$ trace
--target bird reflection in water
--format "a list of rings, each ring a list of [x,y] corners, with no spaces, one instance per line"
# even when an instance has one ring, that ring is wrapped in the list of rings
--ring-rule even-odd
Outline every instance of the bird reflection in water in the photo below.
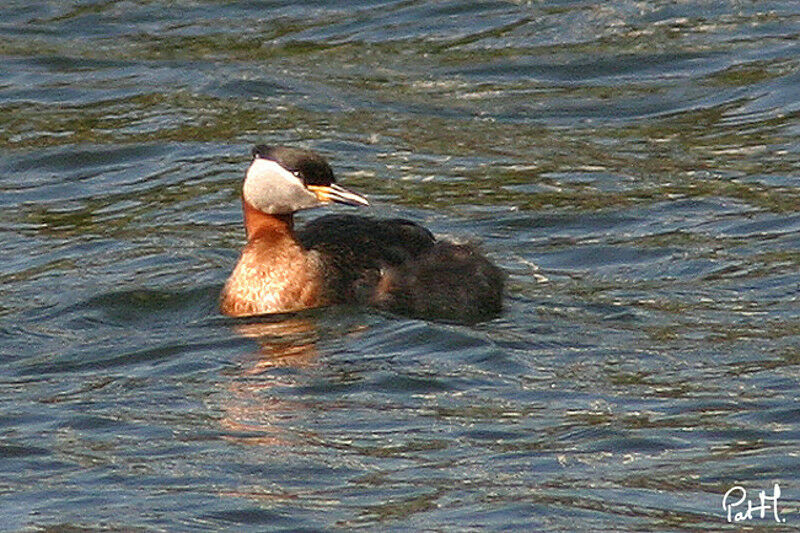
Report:
[[[235,326],[235,331],[242,336],[256,340],[259,346],[258,357],[253,366],[244,371],[246,375],[256,375],[276,367],[292,367],[301,368],[315,365],[318,354],[316,347],[317,333],[316,325],[310,318],[300,317],[292,317],[277,321],[273,320],[242,323]]]
[[[240,335],[256,340],[259,347],[252,360],[244,361],[228,384],[228,390],[223,399],[224,416],[220,423],[229,433],[222,438],[241,444],[267,446],[284,446],[296,444],[297,435],[289,436],[278,422],[293,418],[293,413],[306,411],[306,402],[290,400],[270,394],[268,389],[296,386],[292,374],[273,372],[279,368],[311,368],[317,364],[318,353],[316,348],[317,332],[315,323],[308,318],[293,317],[285,319],[236,324],[234,328]]]
[[[250,357],[240,362],[227,385],[228,390],[222,395],[222,408],[224,415],[220,423],[227,433],[224,439],[242,444],[269,446],[284,446],[304,444],[310,439],[315,440],[311,430],[301,434],[296,428],[288,432],[285,428],[289,422],[320,408],[318,403],[305,400],[297,400],[291,389],[304,384],[297,382],[319,365],[318,340],[323,334],[313,317],[301,316],[287,317],[267,317],[260,321],[250,321],[236,324],[234,328],[238,333],[257,342],[258,350]],[[350,334],[367,330],[365,326],[354,324],[349,327]]]
[[[293,400],[292,389],[303,385],[304,376],[319,366],[319,354],[316,343],[323,334],[313,317],[304,316],[282,317],[273,316],[259,321],[238,323],[233,326],[236,332],[257,342],[259,348],[252,356],[242,360],[236,369],[232,371],[227,387],[220,395],[222,439],[234,445],[253,450],[252,460],[258,462],[284,450],[319,444],[325,439],[312,430],[307,419],[320,411],[320,403],[309,400]],[[323,500],[331,498],[327,489],[309,492],[308,488],[296,491],[289,489],[277,490],[273,487],[256,483],[238,486],[219,492],[220,497],[232,497],[264,502],[286,501],[302,497],[317,497]],[[356,325],[349,328],[351,333],[366,330],[364,326]]]

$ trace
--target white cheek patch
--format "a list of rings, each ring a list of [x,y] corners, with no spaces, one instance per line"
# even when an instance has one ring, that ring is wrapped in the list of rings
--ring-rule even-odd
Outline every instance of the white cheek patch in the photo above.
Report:
[[[247,171],[243,189],[243,196],[245,200],[257,209],[265,213],[274,214],[288,214],[301,209],[305,209],[321,205],[315,194],[308,190],[299,178],[273,161],[255,158]]]

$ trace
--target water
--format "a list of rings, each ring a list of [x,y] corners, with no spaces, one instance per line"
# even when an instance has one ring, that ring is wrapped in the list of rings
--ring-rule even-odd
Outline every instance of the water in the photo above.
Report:
[[[754,501],[778,482],[780,521],[756,515],[744,525],[794,531],[800,523],[800,385],[800,121],[800,8],[792,1],[613,2],[312,2],[6,2],[0,9],[0,459],[0,529],[10,531],[367,530],[734,530],[721,506],[724,492],[740,484]],[[251,146],[258,141],[312,147],[329,157],[343,184],[370,196],[373,215],[410,217],[441,235],[474,240],[511,275],[503,317],[472,327],[418,321],[345,306],[267,320],[238,322],[218,316],[216,298],[243,241],[238,190]]]

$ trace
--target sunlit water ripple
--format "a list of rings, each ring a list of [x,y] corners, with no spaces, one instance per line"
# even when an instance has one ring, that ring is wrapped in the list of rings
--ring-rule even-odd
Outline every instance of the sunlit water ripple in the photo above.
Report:
[[[0,10],[0,376],[0,530],[142,531],[303,529],[615,531],[733,530],[722,508],[722,494],[738,484],[751,496],[780,484],[780,523],[756,516],[747,525],[794,531],[800,523],[799,422],[800,295],[800,10],[795,2],[357,2],[347,3],[215,2],[6,2]],[[343,183],[370,196],[373,216],[407,216],[442,236],[474,241],[510,274],[504,314],[496,320],[471,327],[413,320],[348,306],[271,319],[236,321],[218,315],[217,296],[243,242],[238,190],[251,146],[258,141],[310,147],[328,156]]]

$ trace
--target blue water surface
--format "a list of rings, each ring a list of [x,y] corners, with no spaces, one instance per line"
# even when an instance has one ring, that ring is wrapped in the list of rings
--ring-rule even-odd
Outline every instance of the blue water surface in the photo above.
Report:
[[[563,531],[796,530],[800,525],[800,214],[800,6],[791,1],[588,1],[144,2],[12,2],[0,6],[0,501],[1,531],[264,531],[287,530]],[[411,218],[445,238],[474,242],[509,274],[503,316],[472,326],[422,321],[346,306],[245,321],[220,316],[216,299],[244,241],[238,191],[253,143],[309,147],[327,156],[343,184],[370,197],[370,215]],[[778,485],[781,497],[764,514],[733,521],[745,502],[725,512],[722,496],[740,485],[755,506]],[[299,223],[322,213],[304,212]]]

